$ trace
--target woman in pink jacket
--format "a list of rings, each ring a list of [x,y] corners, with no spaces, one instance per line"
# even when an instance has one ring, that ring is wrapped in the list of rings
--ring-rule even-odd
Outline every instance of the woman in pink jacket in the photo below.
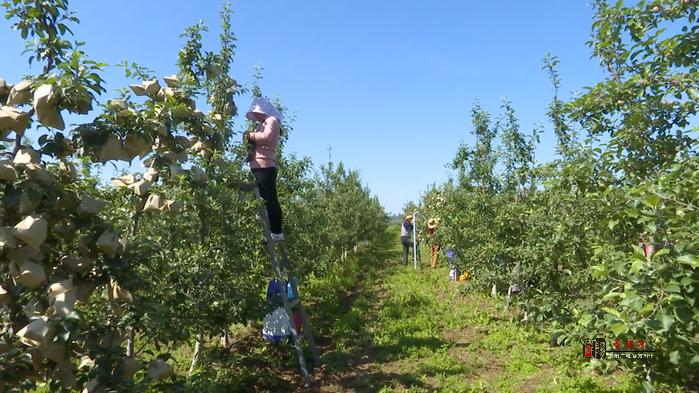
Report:
[[[272,240],[279,241],[284,239],[282,231],[282,213],[277,194],[276,183],[277,175],[276,156],[280,135],[280,121],[284,119],[281,114],[267,99],[259,97],[253,101],[246,117],[251,120],[259,122],[255,132],[243,134],[243,140],[252,145],[250,160],[250,167],[255,178],[261,196],[264,200],[270,223]]]

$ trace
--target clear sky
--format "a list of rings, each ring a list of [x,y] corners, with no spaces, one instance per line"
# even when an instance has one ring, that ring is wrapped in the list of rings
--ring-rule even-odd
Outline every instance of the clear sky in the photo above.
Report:
[[[585,0],[484,1],[268,0],[233,0],[233,29],[239,41],[232,74],[241,82],[251,82],[256,63],[264,67],[263,93],[280,97],[298,118],[287,150],[311,158],[318,164],[327,162],[329,146],[332,150],[332,158],[360,171],[363,179],[389,212],[399,212],[405,201],[414,200],[431,184],[445,181],[450,174],[445,165],[451,161],[461,141],[472,142],[469,110],[476,100],[493,113],[499,112],[500,102],[506,95],[516,108],[522,129],[528,131],[537,123],[546,121],[545,112],[552,93],[546,74],[540,70],[543,56],[548,52],[559,57],[564,97],[600,80],[603,76],[586,43],[590,37],[592,10]],[[176,73],[175,63],[183,29],[201,19],[211,28],[206,40],[211,50],[218,36],[221,1],[148,0],[137,1],[71,0],[71,8],[77,11],[82,23],[74,31],[91,58],[112,65],[105,73],[108,91],[103,100],[115,95],[115,90],[127,83],[121,70],[112,66],[125,59],[153,69],[161,76]],[[21,38],[9,29],[8,21],[0,19],[0,77],[16,82],[27,70]],[[548,122],[536,158],[543,162],[553,158],[555,141]],[[246,99],[237,104],[243,111],[249,104]]]

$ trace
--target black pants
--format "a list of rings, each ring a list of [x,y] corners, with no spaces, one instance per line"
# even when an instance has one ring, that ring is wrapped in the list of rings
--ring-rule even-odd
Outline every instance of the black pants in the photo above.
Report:
[[[277,234],[282,233],[282,211],[278,199],[276,186],[277,170],[276,166],[271,168],[258,168],[252,169],[252,172],[255,177],[257,186],[259,188],[261,196],[264,200],[270,223],[270,228],[271,232]]]
[[[407,265],[408,261],[408,253],[410,248],[412,248],[413,244],[410,238],[408,237],[401,237],[401,241],[403,250],[403,265]]]

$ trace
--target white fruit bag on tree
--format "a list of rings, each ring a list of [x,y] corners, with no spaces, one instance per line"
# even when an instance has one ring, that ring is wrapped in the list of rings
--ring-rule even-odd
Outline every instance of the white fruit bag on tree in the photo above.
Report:
[[[0,160],[0,180],[11,181],[15,180],[17,174],[12,163],[8,160]]]
[[[133,85],[129,85],[129,87],[133,93],[137,96],[142,96],[146,95],[146,91],[142,84],[131,84]]]
[[[65,129],[65,125],[60,112],[56,105],[56,97],[53,85],[45,84],[38,87],[34,93],[33,106],[39,122],[45,126],[61,130]]]
[[[157,211],[161,210],[162,206],[161,199],[160,195],[156,194],[152,193],[154,194],[150,194],[143,209],[143,211]]]
[[[142,84],[144,88],[147,95],[152,96],[156,96],[159,92],[161,88],[160,83],[156,80],[150,80],[148,81],[144,81]]]
[[[13,248],[17,248],[17,242],[15,237],[13,233],[14,232],[13,228],[9,227],[0,227],[0,249]]]
[[[147,180],[143,179],[136,182],[132,184],[133,185],[128,186],[134,193],[135,194],[139,196],[145,196],[152,184],[153,183]]]
[[[36,346],[50,342],[53,337],[55,330],[48,322],[48,317],[42,316],[33,320],[18,332],[17,335],[22,343],[32,346]]]
[[[29,245],[33,248],[38,250],[45,240],[47,236],[48,223],[44,218],[39,215],[29,215],[23,219],[20,223],[16,224],[14,228],[14,236]]]
[[[8,106],[2,106],[0,109],[0,131],[15,131],[18,135],[22,135],[30,123],[30,118],[29,114],[18,109]]]
[[[157,380],[162,380],[175,375],[172,366],[168,364],[168,363],[161,359],[156,359],[149,364],[147,373],[149,378]]]
[[[40,162],[40,154],[36,150],[29,148],[20,148],[14,157],[13,162],[14,165],[39,164]]]
[[[6,105],[9,106],[15,106],[28,103],[31,99],[31,81],[24,80],[14,85],[10,91]]]
[[[117,187],[127,187],[135,183],[135,179],[133,175],[127,175],[123,176],[114,178],[111,179],[112,184]]]
[[[175,75],[171,75],[173,76],[169,76],[163,77],[163,79],[168,87],[173,88],[177,88],[179,85],[179,78]]]
[[[15,281],[19,284],[27,288],[32,289],[39,287],[42,283],[46,281],[46,274],[43,265],[29,260],[26,260],[20,264],[18,269],[19,273],[15,278]]]
[[[1,285],[0,286],[0,304],[2,304],[9,301],[11,298],[11,296],[9,292]]]
[[[131,162],[125,150],[119,137],[113,134],[109,134],[105,143],[101,146],[98,162],[105,163],[114,160],[120,160],[126,162]]]
[[[97,241],[97,248],[111,258],[116,257],[117,252],[121,246],[119,240],[119,235],[114,232],[110,230],[105,230],[100,236]]]
[[[79,209],[79,212],[83,214],[88,214],[93,215],[99,213],[103,208],[107,206],[108,202],[103,200],[96,199],[86,195],[82,197],[81,202]]]

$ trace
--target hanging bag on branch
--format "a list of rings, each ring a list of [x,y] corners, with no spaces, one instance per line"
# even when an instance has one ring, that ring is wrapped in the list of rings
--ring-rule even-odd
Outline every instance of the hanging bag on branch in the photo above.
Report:
[[[276,343],[280,343],[283,339],[291,334],[291,327],[289,318],[283,307],[279,307],[265,317],[263,321],[263,327],[262,336],[265,340]]]

